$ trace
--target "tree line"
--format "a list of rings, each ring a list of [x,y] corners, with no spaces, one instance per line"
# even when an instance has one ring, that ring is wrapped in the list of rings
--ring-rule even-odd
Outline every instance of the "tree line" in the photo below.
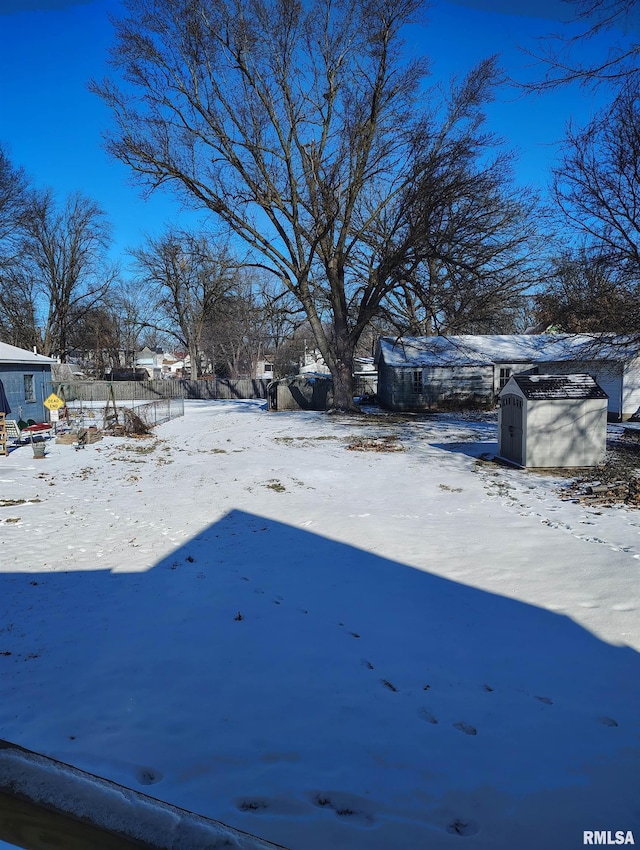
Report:
[[[207,371],[230,377],[254,374],[259,358],[274,358],[283,373],[296,368],[304,333],[301,311],[284,294],[277,292],[265,275],[243,265],[225,242],[205,233],[168,228],[160,237],[147,237],[141,246],[131,249],[123,260],[129,268],[126,275],[110,260],[111,226],[105,213],[94,200],[78,192],[57,200],[52,191],[32,188],[24,171],[14,166],[5,151],[0,147],[0,338],[6,342],[66,361],[72,356],[92,376],[102,378],[115,366],[135,368],[136,355],[144,345],[190,356],[192,379]]]
[[[509,332],[531,326],[569,331],[636,332],[639,298],[637,209],[640,142],[637,77],[632,46],[619,51],[614,81],[609,62],[607,84],[615,86],[610,106],[583,128],[570,127],[546,198],[515,182],[512,154],[488,128],[484,111],[505,78],[494,56],[446,86],[429,84],[427,59],[405,48],[406,35],[424,24],[420,0],[277,0],[154,0],[126,0],[126,15],[114,22],[113,76],[90,86],[111,108],[114,119],[107,150],[130,167],[147,189],[166,188],[217,222],[217,232],[169,230],[130,250],[131,271],[126,281],[108,264],[109,224],[96,202],[79,194],[58,202],[50,191],[30,189],[26,176],[0,151],[0,333],[3,339],[62,357],[79,348],[132,350],[142,342],[170,338],[190,356],[193,367],[246,373],[259,355],[282,351],[282,370],[289,368],[296,339],[310,338],[332,372],[336,407],[351,408],[353,361],[375,335]],[[602,14],[633,9],[632,0],[575,0],[587,30],[604,26]],[[588,80],[604,75],[603,64],[574,71]],[[541,85],[562,84],[561,75],[549,75]],[[552,50],[543,59],[553,68]]]

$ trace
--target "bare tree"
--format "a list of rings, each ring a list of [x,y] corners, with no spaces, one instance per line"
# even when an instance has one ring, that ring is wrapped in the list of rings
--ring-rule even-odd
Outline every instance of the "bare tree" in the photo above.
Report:
[[[534,300],[533,319],[541,329],[551,328],[556,331],[571,333],[598,334],[615,332],[633,337],[637,335],[640,324],[640,283],[637,278],[622,278],[618,277],[607,256],[598,253],[597,249],[583,249],[566,252],[554,262],[552,272],[545,288],[536,294]]]
[[[246,270],[244,275],[238,274],[236,284],[218,302],[215,310],[208,319],[204,333],[206,350],[213,370],[218,374],[233,378],[254,375],[257,363],[264,350],[266,317],[262,312],[257,291],[253,280],[246,278]]]
[[[0,144],[0,245],[2,249],[0,259],[8,252],[7,238],[18,229],[22,220],[28,196],[28,180],[23,170],[13,165],[5,149]]]
[[[146,289],[137,281],[126,278],[118,281],[109,294],[108,305],[110,314],[114,317],[116,323],[118,336],[119,360],[124,361],[117,364],[133,369],[136,364],[136,355],[142,346],[141,341],[142,334],[147,327],[154,323],[154,316],[153,307]]]
[[[18,251],[17,242],[17,234],[23,221],[28,195],[28,182],[24,171],[14,166],[5,150],[0,144],[0,332],[4,340],[21,347],[31,348],[37,341],[33,332],[34,326],[31,304],[25,296],[27,284],[17,264]]]
[[[388,294],[382,304],[387,321],[400,332],[422,335],[445,333],[483,333],[504,329],[510,324],[526,290],[539,281],[541,270],[540,220],[542,215],[537,197],[533,192],[514,187],[511,157],[501,154],[492,159],[478,155],[483,147],[480,139],[472,146],[459,145],[454,154],[443,158],[433,157],[433,166],[417,187],[410,218],[417,245],[413,264],[403,267],[398,287]],[[489,148],[490,140],[484,140],[484,147]]]
[[[638,77],[640,46],[637,35],[640,18],[640,3],[636,0],[567,0],[567,24],[572,27],[541,38],[539,51],[525,51],[547,68],[544,77],[525,84],[524,89],[540,91],[576,81],[584,85],[596,85],[603,82],[617,85]],[[593,48],[595,36],[614,32],[614,38],[607,48]],[[579,48],[589,49],[589,61],[580,61],[576,57]]]
[[[576,248],[560,254],[554,265],[549,286],[535,298],[535,316],[543,325],[552,324],[563,328],[637,334],[637,323],[640,316],[640,218],[638,209],[640,146],[640,79],[638,60],[640,45],[637,37],[640,9],[639,0],[567,0],[576,11],[577,32],[573,35],[562,32],[543,40],[544,50],[540,58],[547,66],[546,77],[524,86],[530,90],[539,91],[573,81],[588,85],[609,84],[613,95],[613,101],[581,129],[570,124],[567,129],[563,158],[554,172],[553,193],[559,212],[558,232],[569,230],[576,239]],[[592,37],[614,31],[614,39],[607,52],[600,55],[592,51],[588,62],[574,62],[574,48],[592,44]]]
[[[81,309],[79,317],[75,318],[72,311],[68,340],[70,349],[86,373],[100,379],[115,366],[119,366],[120,337],[117,316],[107,301],[106,303],[86,310]]]
[[[234,284],[237,271],[237,262],[233,259],[225,246],[220,247],[213,244],[207,237],[184,231],[171,230],[158,238],[148,238],[146,246],[132,251],[140,277],[140,281],[150,292],[161,322],[155,330],[172,334],[188,352],[190,360],[191,379],[197,379],[200,372],[201,345],[204,328],[214,315],[218,305]]]
[[[0,274],[0,333],[3,340],[19,347],[31,350],[37,347],[41,342],[38,331],[35,305],[36,301],[33,282],[14,257],[6,260]]]
[[[385,334],[420,336],[455,334],[515,333],[519,326],[526,296],[524,292],[495,285],[479,278],[450,286],[450,279],[440,277],[434,269],[430,274],[428,265],[424,267],[425,277],[416,279],[415,283],[393,291],[384,301],[382,316],[389,330]],[[429,281],[434,279],[434,286]]]
[[[274,274],[302,305],[319,349],[332,373],[336,408],[353,408],[352,373],[354,348],[387,292],[398,284],[398,269],[406,265],[416,243],[407,218],[408,202],[427,164],[421,154],[426,141],[456,150],[453,140],[478,134],[481,109],[498,77],[494,61],[482,63],[447,101],[435,91],[424,92],[425,61],[402,57],[402,38],[405,27],[417,20],[422,8],[421,0],[317,0],[304,4],[291,0],[198,0],[183,5],[168,0],[127,0],[128,16],[116,23],[117,39],[111,61],[127,80],[126,89],[107,81],[92,86],[110,105],[118,127],[107,145],[113,155],[130,166],[151,188],[170,185],[193,205],[212,211],[249,246],[253,262]]]
[[[216,372],[227,377],[254,376],[260,359],[273,358],[283,341],[292,335],[304,315],[287,291],[278,290],[268,276],[250,268],[241,268],[236,278],[235,285],[217,304],[214,313],[206,323],[203,335],[203,348]]]
[[[252,295],[246,296],[240,292],[224,296],[213,320],[206,328],[207,344],[206,348],[213,371],[219,376],[233,378],[254,376],[258,359],[263,349],[261,333],[261,317]]]
[[[110,226],[103,211],[90,199],[78,193],[69,196],[60,210],[52,193],[48,190],[31,194],[19,233],[19,254],[13,264],[13,283],[26,303],[31,304],[31,314],[36,324],[32,330],[42,352],[47,355],[58,355],[63,362],[67,359],[71,326],[86,312],[101,302],[115,277],[116,271],[108,261],[106,253],[110,242]]]
[[[569,128],[563,161],[554,171],[554,196],[562,215],[562,223],[587,241],[587,246],[598,254],[600,268],[606,262],[616,281],[640,281],[640,90],[636,84],[627,83],[611,105],[582,130],[575,131]]]
[[[142,330],[139,337],[139,341],[141,348],[148,348],[156,352],[163,351],[168,351],[173,352],[178,359],[184,359],[188,352],[184,350],[179,342],[176,349],[176,334],[163,330],[159,327],[151,324],[146,324]],[[134,356],[134,364],[136,359]]]

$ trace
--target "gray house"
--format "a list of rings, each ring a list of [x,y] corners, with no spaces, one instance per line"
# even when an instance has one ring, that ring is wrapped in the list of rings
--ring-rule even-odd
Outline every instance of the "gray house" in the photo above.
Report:
[[[640,348],[638,344],[608,335],[594,336],[584,335],[546,334],[542,335],[502,335],[399,338],[380,338],[376,354],[378,373],[378,397],[381,405],[391,410],[420,411],[453,409],[468,406],[493,407],[500,392],[512,375],[521,373],[570,374],[587,374],[592,376],[607,395],[609,417],[616,419],[629,419],[640,409]]]
[[[607,419],[607,395],[590,375],[513,375],[501,391],[498,421],[498,453],[502,457],[524,467],[590,467],[603,463],[605,459]]]
[[[27,421],[31,419],[39,423],[47,420],[47,413],[43,403],[51,391],[51,368],[56,360],[4,343],[0,341],[0,375],[11,411],[6,418]]]

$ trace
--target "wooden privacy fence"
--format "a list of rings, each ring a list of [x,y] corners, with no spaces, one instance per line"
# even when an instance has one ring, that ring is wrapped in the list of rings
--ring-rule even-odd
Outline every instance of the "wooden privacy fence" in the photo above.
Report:
[[[179,383],[183,384],[185,393],[184,398],[189,399],[220,399],[224,400],[241,399],[267,399],[267,389],[270,379],[218,379],[191,381],[182,379]]]
[[[171,380],[125,381],[79,381],[68,383],[51,383],[52,390],[67,401],[106,402],[111,396],[111,390],[116,401],[154,401],[160,399],[198,399],[203,400],[266,399],[269,380],[263,379],[224,379],[218,378],[192,381],[183,379]]]
[[[77,381],[69,383],[57,382],[51,383],[50,390],[61,396],[68,402],[106,402],[111,396],[111,388],[116,402],[125,401],[154,401],[162,399],[215,400],[251,399],[266,399],[270,379],[217,379],[188,380],[184,379],[135,381]],[[354,396],[373,395],[377,392],[377,374],[354,375]]]

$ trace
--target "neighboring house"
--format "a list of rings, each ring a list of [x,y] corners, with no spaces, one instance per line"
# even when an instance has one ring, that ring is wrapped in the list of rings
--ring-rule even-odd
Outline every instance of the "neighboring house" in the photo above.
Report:
[[[271,380],[274,376],[274,365],[273,358],[259,358],[256,363],[255,378],[258,379],[264,379]]]
[[[513,375],[501,391],[498,421],[498,453],[502,457],[524,467],[588,467],[600,465],[605,461],[607,421],[607,395],[590,375]]]
[[[161,376],[164,378],[175,378],[178,372],[184,369],[184,360],[173,354],[168,353],[164,353],[161,364]]]
[[[58,361],[5,343],[0,342],[0,375],[11,410],[7,418],[19,421],[32,419],[39,423],[47,421],[47,412],[43,403],[52,390],[51,368]]]
[[[189,372],[190,366],[190,359],[188,355],[184,358],[165,351],[161,348],[153,349],[146,347],[136,354],[136,368],[145,370],[149,380],[155,380],[163,378],[171,378],[182,377]]]
[[[149,379],[157,379],[161,377],[163,361],[165,355],[162,349],[153,349],[146,347],[136,354],[136,367],[145,369],[148,375]]]
[[[170,360],[166,373],[166,377],[173,378],[188,378],[190,374],[191,359],[189,355],[182,357],[178,357],[174,355],[166,359]]]
[[[324,374],[329,375],[330,371],[318,349],[313,349],[309,351],[305,342],[305,350],[299,366],[299,374]]]
[[[375,356],[378,369],[378,397],[382,406],[392,410],[420,411],[458,408],[466,406],[494,406],[499,393],[513,374],[542,372],[553,375],[579,373],[591,375],[608,395],[608,411],[611,418],[628,419],[640,409],[640,346],[609,335],[596,338],[589,335],[542,334],[538,335],[503,335],[402,338],[380,338]]]

